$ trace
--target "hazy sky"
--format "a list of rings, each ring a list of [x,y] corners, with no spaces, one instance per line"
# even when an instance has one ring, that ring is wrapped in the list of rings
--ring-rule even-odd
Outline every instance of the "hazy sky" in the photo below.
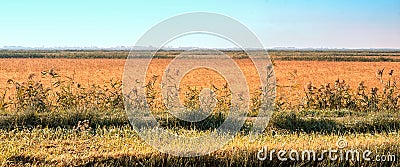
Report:
[[[71,0],[67,1],[41,0],[11,0],[0,2],[0,47],[12,45],[25,46],[98,46],[102,47],[119,46],[132,46],[141,35],[154,25],[163,20],[179,14],[198,11],[213,12],[226,15],[236,19],[251,29],[260,39],[265,47],[291,46],[296,47],[363,48],[400,48],[400,0],[251,0],[246,1],[224,0],[204,0],[198,1],[191,0],[126,1],[118,0],[104,2],[99,0]],[[226,47],[230,44],[214,37],[198,37],[194,36],[181,38],[169,44],[173,46]]]

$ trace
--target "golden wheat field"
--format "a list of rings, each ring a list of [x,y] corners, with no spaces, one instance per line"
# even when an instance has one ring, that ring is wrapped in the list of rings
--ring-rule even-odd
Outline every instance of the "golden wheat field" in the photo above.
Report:
[[[386,68],[385,73],[394,69],[394,75],[396,81],[399,77],[400,67],[397,62],[338,62],[316,61],[274,61],[274,70],[277,78],[278,90],[278,94],[290,91],[294,94],[293,90],[300,91],[311,81],[316,86],[327,83],[333,83],[336,79],[344,80],[353,88],[357,86],[363,80],[367,86],[371,87],[373,86],[380,87],[380,83],[376,76],[376,70]],[[52,69],[63,75],[71,77],[82,84],[98,84],[112,79],[121,80],[123,73],[125,63],[125,59],[0,59],[0,88],[8,87],[7,80],[12,79],[18,81],[26,81],[29,76],[35,75],[35,77],[40,77],[40,72]],[[211,84],[219,85],[226,82],[223,78],[214,71],[203,69],[199,69],[190,72],[183,78],[180,86],[201,86],[205,87]],[[252,62],[248,59],[237,59],[236,62],[240,67],[244,73],[249,83],[250,91],[256,90],[257,80],[254,74],[254,68]],[[164,70],[172,59],[153,59],[148,71],[148,76],[156,75],[162,76]]]

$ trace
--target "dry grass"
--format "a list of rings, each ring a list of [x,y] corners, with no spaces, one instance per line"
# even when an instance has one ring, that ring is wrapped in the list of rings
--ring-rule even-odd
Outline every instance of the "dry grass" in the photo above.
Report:
[[[42,166],[43,165],[71,166],[80,165],[104,165],[108,166],[133,165],[159,166],[165,163],[183,166],[190,164],[198,165],[203,164],[211,165],[216,163],[220,165],[248,165],[253,166],[272,163],[283,165],[296,165],[295,161],[279,162],[275,156],[273,161],[268,160],[264,161],[257,160],[256,154],[263,146],[271,150],[315,150],[319,155],[322,150],[333,149],[338,149],[336,142],[340,139],[345,139],[349,145],[344,149],[356,149],[361,151],[368,149],[373,153],[371,156],[379,154],[389,154],[398,156],[400,152],[398,140],[400,140],[399,134],[350,134],[341,136],[335,135],[307,134],[265,134],[252,143],[247,136],[237,136],[220,150],[202,157],[186,158],[170,156],[160,153],[152,148],[141,140],[134,131],[127,127],[121,128],[100,128],[96,129],[95,133],[83,132],[77,132],[73,130],[57,129],[43,129],[4,131],[0,130],[0,146],[1,150],[0,161],[0,165],[21,165],[25,163]],[[307,166],[324,165],[331,163],[342,163],[342,165],[348,163],[363,164],[368,166],[368,162],[362,161],[358,162],[354,161],[329,161],[325,160],[318,162],[302,162]],[[186,134],[191,135],[201,135],[197,132],[187,131]],[[211,138],[209,142],[215,142]],[[196,147],[192,145],[186,147]]]
[[[4,87],[8,79],[12,79],[18,81],[24,81],[31,74],[37,74],[45,70],[54,68],[58,72],[68,76],[74,76],[77,81],[81,83],[101,83],[113,78],[121,81],[125,62],[123,59],[0,59],[0,87]],[[277,78],[278,84],[284,86],[290,85],[290,78],[293,78],[291,74],[297,73],[296,79],[298,84],[305,85],[310,81],[317,85],[324,84],[328,82],[332,82],[338,79],[344,80],[353,87],[356,87],[360,81],[365,81],[365,85],[376,86],[380,86],[379,82],[374,75],[377,69],[392,69],[396,71],[400,71],[399,63],[393,62],[335,62],[313,61],[275,61],[274,67]],[[201,81],[212,79],[222,83],[222,78],[217,76],[204,76],[212,72],[203,70],[199,70],[190,75],[183,83],[194,84],[202,78]],[[155,74],[161,76],[163,70],[171,60],[169,59],[154,59],[149,70],[150,74]],[[244,69],[245,74],[253,71],[251,62],[247,59],[239,59],[235,61]],[[254,83],[253,76],[249,75],[250,83],[250,88]],[[400,75],[395,73],[395,78],[399,78]]]
[[[278,96],[290,98],[286,101],[298,100],[302,95],[304,86],[311,82],[317,86],[327,83],[331,83],[338,79],[346,81],[352,88],[356,88],[361,81],[370,87],[376,87],[380,88],[381,84],[374,74],[376,73],[377,69],[381,69],[385,68],[387,72],[391,69],[395,71],[393,78],[399,81],[400,71],[399,63],[393,62],[336,62],[314,61],[275,61],[274,68],[278,85]],[[27,77],[33,74],[38,74],[45,70],[54,69],[65,76],[71,76],[79,83],[88,85],[93,84],[100,84],[111,79],[121,80],[125,63],[125,59],[0,59],[0,88],[8,87],[7,80],[12,79],[16,81],[26,81]],[[208,87],[212,84],[222,86],[226,81],[214,72],[210,70],[200,69],[187,74],[181,83],[180,87],[185,88],[188,86],[197,86]],[[257,82],[256,77],[252,76],[254,69],[249,59],[236,59],[237,63],[243,71],[249,81],[250,93],[257,89]],[[154,59],[152,62],[148,72],[148,76],[157,75],[161,77],[164,70],[172,59]]]
[[[234,138],[232,142],[220,150],[207,156],[188,159],[161,154],[144,143],[129,126],[115,128],[111,125],[120,125],[127,122],[122,115],[115,120],[110,120],[112,116],[102,114],[125,115],[119,104],[116,111],[108,105],[84,112],[80,108],[62,109],[57,113],[52,110],[39,113],[31,112],[26,108],[15,117],[10,118],[6,124],[13,125],[21,122],[31,122],[39,127],[31,128],[23,127],[21,131],[18,127],[0,131],[0,165],[62,165],[103,165],[108,166],[137,165],[158,166],[168,164],[183,165],[193,165],[206,164],[210,166],[219,165],[271,165],[268,161],[261,162],[257,160],[255,155],[262,146],[266,146],[270,149],[294,149],[298,150],[311,149],[320,150],[336,147],[336,141],[342,137],[346,138],[351,148],[364,149],[370,149],[375,153],[391,153],[400,156],[398,126],[398,113],[384,112],[373,112],[369,113],[349,110],[312,110],[306,110],[299,112],[278,112],[271,121],[272,127],[276,132],[267,132],[255,142],[248,141],[248,136],[239,135]],[[41,80],[45,83],[52,83],[51,78],[41,78],[41,72],[53,69],[63,76],[69,76],[73,78],[74,84],[81,83],[83,87],[92,87],[81,92],[101,98],[111,97],[106,93],[114,93],[107,87],[97,87],[112,79],[118,81],[122,79],[125,60],[121,59],[0,59],[0,88],[10,87],[7,81],[11,79],[21,84],[22,90],[28,90],[29,98],[22,98],[35,105],[37,101],[28,101],[33,97],[42,95],[31,91],[37,88],[38,92],[43,92],[41,85],[37,84],[36,79]],[[275,68],[278,84],[278,97],[287,102],[297,102],[304,97],[305,92],[304,87],[311,82],[315,86],[324,85],[328,82],[332,83],[338,79],[345,80],[352,88],[356,88],[362,80],[368,87],[382,87],[382,83],[378,80],[376,75],[377,69],[385,69],[382,80],[387,81],[388,71],[393,70],[392,80],[399,80],[400,67],[398,63],[386,62],[336,62],[314,61],[275,61]],[[210,87],[212,84],[222,88],[226,81],[216,73],[210,70],[200,69],[187,74],[179,86],[184,89],[190,86]],[[235,59],[236,63],[240,66],[249,82],[250,92],[257,90],[257,78],[253,75],[254,69],[249,59]],[[160,76],[171,59],[153,59],[148,72],[148,81],[154,75]],[[324,162],[307,162],[303,165],[311,166],[333,164],[338,163],[343,166],[353,165],[372,166],[379,166],[379,163],[351,162]],[[178,131],[189,131],[184,134],[200,135],[209,131],[195,131],[182,128]],[[302,165],[296,162],[285,162],[273,161],[274,165]],[[73,128],[53,128],[64,122],[77,126]],[[0,119],[5,120],[13,115],[6,110]],[[39,125],[52,125],[50,121],[59,120],[51,128],[44,128]],[[79,94],[66,91],[68,100]],[[98,105],[97,101],[89,98],[81,98],[81,100],[95,101],[94,107]],[[155,89],[159,89],[160,80],[155,80]],[[93,93],[99,90],[109,90],[102,93]],[[393,164],[383,164],[397,166],[398,161]],[[91,119],[91,124],[83,119]],[[106,108],[112,110],[100,112]],[[181,148],[192,147],[182,145]],[[317,102],[324,101],[321,97]],[[81,106],[80,102],[73,105]],[[26,113],[24,117],[18,115]],[[39,96],[38,99],[47,99]],[[67,87],[70,82],[65,82]],[[99,103],[109,104],[103,101]],[[106,120],[102,124],[100,120]]]
[[[74,77],[79,83],[86,84],[95,84],[102,83],[109,80],[113,78],[121,80],[122,72],[124,64],[124,60],[114,59],[0,59],[0,88],[4,88],[6,85],[8,79],[12,79],[16,81],[26,81],[28,76],[31,74],[39,74],[43,71],[48,71],[46,70],[52,69],[66,76]]]

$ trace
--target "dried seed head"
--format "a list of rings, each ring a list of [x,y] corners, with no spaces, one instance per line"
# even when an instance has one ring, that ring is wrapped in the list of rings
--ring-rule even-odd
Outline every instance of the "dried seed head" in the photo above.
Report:
[[[308,91],[309,90],[312,90],[312,82],[309,82],[306,87]]]
[[[330,83],[326,83],[328,84],[325,84],[325,88],[328,89],[330,88]]]
[[[54,73],[54,68],[51,68],[48,73],[51,75],[55,74]]]
[[[390,76],[392,76],[394,71],[395,70],[390,70],[389,75]]]
[[[381,78],[383,74],[385,68],[381,69],[383,70],[377,69],[377,76]]]
[[[14,82],[14,80],[10,79],[8,79],[7,82],[9,84],[13,84]]]
[[[371,87],[371,94],[376,94],[378,90],[378,88],[377,87],[373,87],[372,89]]]
[[[32,80],[34,78],[35,74],[31,73],[30,75],[29,73],[28,80]]]

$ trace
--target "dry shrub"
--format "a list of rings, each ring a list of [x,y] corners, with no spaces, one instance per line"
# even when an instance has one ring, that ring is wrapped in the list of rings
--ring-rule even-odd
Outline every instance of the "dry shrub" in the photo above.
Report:
[[[6,89],[0,99],[0,104],[4,110],[11,109],[19,111],[32,110],[36,112],[41,112],[61,110],[71,109],[86,110],[91,110],[95,109],[100,110],[106,110],[119,108],[123,108],[122,82],[111,80],[100,85],[93,84],[92,86],[85,87],[75,81],[73,77],[61,76],[51,69],[51,70],[42,72],[40,79],[35,78],[35,75],[30,75],[27,82],[19,82],[12,80],[7,81],[12,86]],[[49,81],[43,84],[41,79]]]
[[[328,83],[317,88],[311,82],[306,86],[305,91],[305,96],[304,100],[303,107],[309,109],[347,109],[359,111],[379,111],[383,110],[394,111],[398,111],[400,108],[399,102],[400,98],[400,92],[396,85],[396,83],[393,78],[393,69],[388,74],[389,76],[386,82],[383,79],[383,75],[384,69],[377,71],[377,77],[382,84],[382,89],[375,87],[368,89],[368,87],[364,85],[364,82],[360,82],[358,86],[355,90],[352,90],[349,85],[343,80],[336,80],[333,86],[329,83]]]
[[[122,81],[110,80],[101,84],[93,84],[85,87],[75,81],[73,77],[62,76],[52,70],[42,72],[40,77],[31,74],[26,82],[19,82],[12,80],[8,81],[10,87],[3,90],[0,95],[0,110],[15,110],[19,111],[32,110],[36,112],[41,112],[73,109],[86,111],[87,110],[105,110],[124,109],[123,98],[128,99],[135,105],[137,109],[142,109],[147,107],[151,110],[164,112],[167,108],[164,103],[160,91],[157,90],[158,77],[153,75],[144,86],[147,97],[124,97],[122,93]],[[377,77],[382,85],[381,89],[375,87],[369,88],[365,86],[364,82],[360,82],[356,89],[352,89],[349,84],[342,80],[336,80],[333,84],[327,83],[317,87],[310,82],[304,89],[304,96],[292,95],[287,95],[288,97],[294,96],[298,99],[297,102],[293,102],[282,96],[276,98],[275,105],[279,110],[322,109],[329,109],[334,110],[343,109],[347,109],[355,111],[379,111],[383,110],[394,111],[398,111],[400,107],[400,93],[393,76],[394,70],[390,71],[386,80],[383,79],[384,70],[378,70]],[[209,88],[215,95],[212,100],[217,102],[212,112],[221,113],[230,112],[232,95],[227,83],[220,87],[213,85]],[[187,88],[184,93],[183,104],[187,109],[195,111],[200,110],[200,93],[203,88],[191,86]],[[260,88],[250,94],[250,103],[249,116],[255,116],[260,108],[263,94]],[[290,87],[297,87],[299,86],[295,81]],[[42,84],[42,80],[49,81]]]

